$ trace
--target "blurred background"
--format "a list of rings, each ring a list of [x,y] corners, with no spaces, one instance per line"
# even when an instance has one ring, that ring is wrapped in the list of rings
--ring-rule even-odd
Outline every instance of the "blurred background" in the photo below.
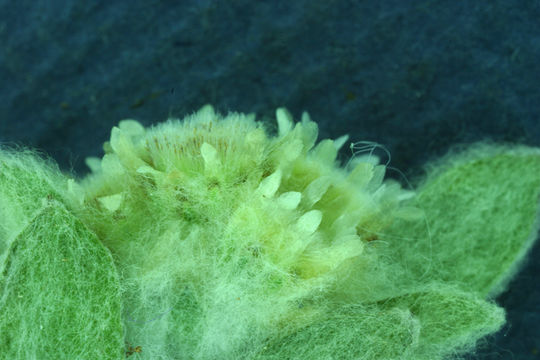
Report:
[[[306,110],[320,126],[320,139],[349,134],[352,141],[372,141],[384,145],[391,153],[391,166],[398,168],[410,179],[422,174],[422,164],[446,153],[451,146],[483,140],[540,145],[540,2],[531,0],[453,1],[362,0],[288,0],[258,1],[236,0],[128,1],[0,0],[0,142],[35,147],[55,158],[62,169],[83,177],[88,171],[84,163],[85,156],[102,156],[102,143],[109,138],[110,130],[120,119],[133,118],[148,126],[171,117],[182,117],[210,102],[219,112],[254,112],[262,119],[271,119],[277,106],[286,106],[297,119]],[[469,359],[540,359],[540,244],[536,245],[524,269],[496,301],[508,311],[508,323],[498,334],[483,341],[478,353]],[[341,155],[344,160],[352,153],[347,147]]]

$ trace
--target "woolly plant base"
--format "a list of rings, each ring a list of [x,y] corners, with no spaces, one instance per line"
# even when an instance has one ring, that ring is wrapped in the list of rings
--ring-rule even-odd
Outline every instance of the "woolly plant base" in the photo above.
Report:
[[[286,111],[278,108],[276,135],[251,115],[233,114],[223,117],[208,106],[182,120],[172,120],[149,129],[130,119],[113,128],[103,159],[88,158],[92,174],[76,184],[31,155],[4,151],[0,160],[0,198],[5,219],[0,227],[0,257],[3,261],[1,310],[9,315],[0,319],[0,341],[15,358],[50,356],[55,358],[222,359],[408,359],[415,360],[452,359],[474,350],[477,340],[498,330],[504,322],[504,311],[493,302],[493,297],[504,289],[532,244],[538,209],[540,157],[537,149],[482,145],[434,164],[415,192],[402,189],[398,182],[384,179],[386,167],[370,154],[356,154],[344,168],[335,158],[348,137],[317,142],[317,127],[305,113],[296,125]]]

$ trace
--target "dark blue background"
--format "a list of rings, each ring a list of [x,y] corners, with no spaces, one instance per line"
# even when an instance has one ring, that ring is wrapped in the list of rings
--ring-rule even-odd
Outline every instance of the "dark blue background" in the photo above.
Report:
[[[136,118],[146,125],[165,120],[169,115],[182,117],[209,102],[221,111],[255,112],[262,117],[272,117],[277,106],[286,106],[298,118],[305,109],[320,126],[321,137],[336,137],[347,132],[353,140],[371,140],[385,145],[392,154],[392,164],[411,177],[420,173],[422,164],[445,153],[450,145],[486,139],[540,145],[540,2],[503,0],[417,1],[398,0],[342,1],[331,0],[235,1],[118,1],[0,0],[0,141],[24,144],[41,149],[56,159],[64,170],[73,170],[82,177],[86,172],[84,157],[102,154],[101,147],[112,127],[122,118]],[[489,339],[477,359],[540,359],[540,246],[535,247],[525,268],[497,300],[508,312],[508,325],[497,335]]]

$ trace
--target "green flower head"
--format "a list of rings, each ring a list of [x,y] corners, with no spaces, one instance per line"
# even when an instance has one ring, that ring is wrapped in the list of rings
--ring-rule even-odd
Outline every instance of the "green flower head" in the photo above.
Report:
[[[86,159],[92,174],[77,182],[28,151],[0,150],[0,242],[0,314],[0,347],[7,358],[178,359],[448,359],[473,350],[479,339],[498,330],[504,324],[504,312],[493,300],[506,286],[535,239],[540,183],[540,152],[533,148],[478,144],[433,163],[415,190],[406,190],[395,180],[385,178],[386,167],[370,154],[355,154],[344,167],[335,158],[348,137],[317,142],[318,128],[305,113],[297,124],[285,109],[276,110],[277,127],[273,131],[250,115],[233,113],[223,117],[207,105],[193,115],[146,128],[133,120],[123,120],[113,129],[103,157]]]

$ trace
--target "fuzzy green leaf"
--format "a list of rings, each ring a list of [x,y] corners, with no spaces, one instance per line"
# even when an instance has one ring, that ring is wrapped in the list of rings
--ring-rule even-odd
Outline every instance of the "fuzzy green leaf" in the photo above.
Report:
[[[486,296],[495,296],[504,290],[508,282],[515,273],[537,236],[538,224],[538,201],[540,193],[540,150],[523,147],[511,148],[477,145],[458,155],[449,155],[429,171],[426,181],[419,187],[418,195],[413,204],[425,212],[425,219],[414,223],[403,221],[396,223],[388,233],[389,248],[396,260],[403,263],[414,275],[414,279],[435,280],[458,284],[463,289],[476,291]]]
[[[124,341],[118,278],[110,255],[93,234],[58,201],[46,199],[42,208],[15,239],[8,250],[7,258],[0,276],[0,289],[2,296],[0,300],[0,347],[4,359],[119,359],[123,357]]]

